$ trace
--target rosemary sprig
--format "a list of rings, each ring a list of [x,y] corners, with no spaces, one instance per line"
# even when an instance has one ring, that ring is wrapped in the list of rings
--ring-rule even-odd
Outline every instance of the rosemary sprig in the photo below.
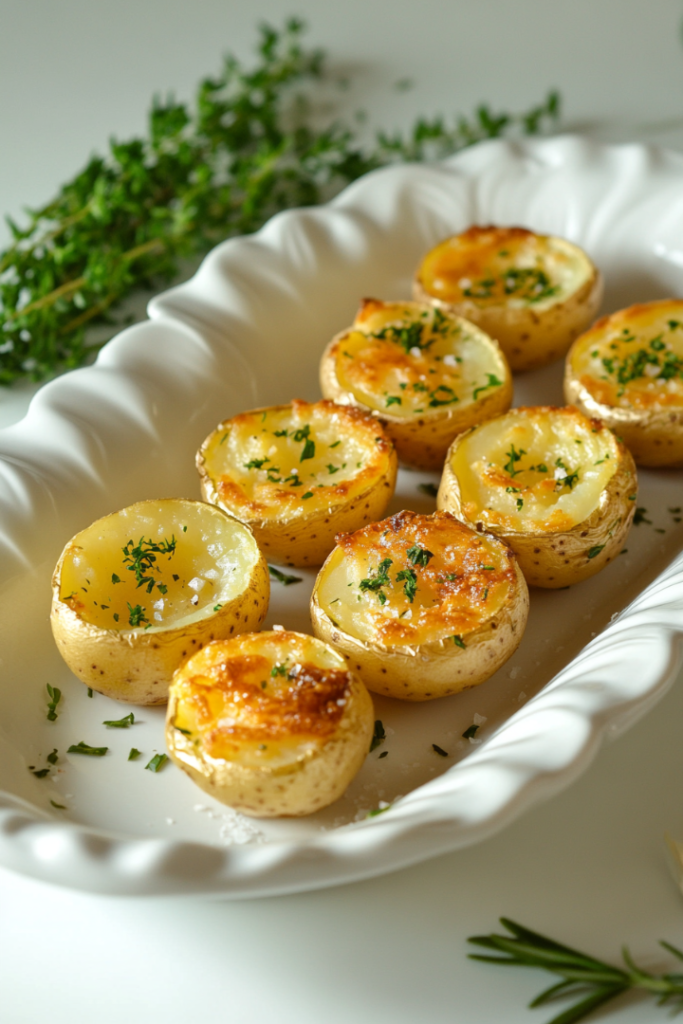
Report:
[[[253,231],[279,210],[322,202],[367,171],[396,161],[433,159],[511,130],[531,135],[557,120],[560,100],[555,92],[526,113],[496,115],[482,105],[471,119],[460,118],[450,127],[442,118],[420,119],[406,136],[377,134],[374,146],[365,151],[351,129],[335,120],[320,127],[320,113],[312,103],[324,72],[323,54],[301,48],[302,22],[292,19],[281,30],[261,27],[256,66],[247,70],[233,57],[226,58],[221,75],[201,81],[193,106],[171,100],[153,103],[147,137],[111,142],[106,157],[94,156],[80,173],[62,187],[55,200],[30,211],[25,228],[7,219],[14,242],[0,256],[0,384],[6,385],[25,377],[36,381],[84,363],[95,346],[85,332],[95,324],[112,324],[111,311],[135,289],[154,287],[178,274],[179,259],[205,251],[225,237]]]
[[[502,955],[468,954],[471,959],[500,964],[541,968],[558,976],[561,980],[545,990],[529,1004],[530,1008],[541,1006],[560,998],[578,996],[578,1001],[552,1019],[548,1024],[572,1024],[587,1017],[600,1006],[629,990],[642,990],[655,998],[658,1005],[673,1004],[676,1011],[683,1009],[683,973],[670,973],[656,975],[638,968],[626,947],[622,947],[622,955],[626,969],[618,968],[549,939],[506,918],[501,918],[500,922],[510,935],[493,934],[468,938],[469,942]],[[682,961],[683,951],[662,940],[659,945]]]

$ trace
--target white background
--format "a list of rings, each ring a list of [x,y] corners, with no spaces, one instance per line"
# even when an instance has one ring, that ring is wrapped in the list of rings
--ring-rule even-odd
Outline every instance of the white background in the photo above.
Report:
[[[673,969],[671,958],[655,945],[659,937],[683,945],[683,904],[664,862],[663,832],[683,838],[683,676],[678,683],[654,711],[619,741],[603,749],[589,771],[565,793],[477,847],[380,879],[315,894],[242,903],[107,899],[60,891],[0,871],[0,973],[3,1024],[96,1020],[101,1024],[137,1021],[328,1024],[478,1024],[546,1021],[551,1013],[525,1010],[525,1003],[546,984],[546,976],[473,964],[465,959],[467,935],[491,931],[501,913],[611,960],[624,942],[652,969]],[[365,108],[373,125],[405,128],[417,114],[466,113],[483,100],[496,109],[526,109],[556,86],[565,98],[564,126],[610,141],[642,140],[683,148],[683,4],[677,0],[483,0],[403,4],[382,0],[236,2],[232,0],[0,0],[0,211],[20,218],[22,205],[41,204],[114,134],[123,139],[141,131],[154,92],[189,98],[199,77],[216,72],[226,50],[247,58],[260,19],[277,24],[290,13],[302,14],[311,25],[310,41],[328,50],[335,74],[353,79],[352,89],[336,94],[341,114]],[[665,1012],[637,999],[621,1001],[606,1017],[623,1023],[665,1020]],[[31,388],[0,393],[0,425],[22,416]],[[394,88],[402,78],[415,81],[409,92]]]

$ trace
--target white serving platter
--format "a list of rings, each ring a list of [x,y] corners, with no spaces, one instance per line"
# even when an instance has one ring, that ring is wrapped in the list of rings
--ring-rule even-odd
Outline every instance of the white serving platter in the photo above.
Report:
[[[149,321],[125,330],[104,348],[94,366],[67,375],[40,389],[22,422],[0,434],[0,865],[52,883],[107,894],[213,893],[235,898],[307,890],[376,875],[479,841],[538,801],[560,791],[587,767],[605,735],[615,735],[645,713],[664,693],[679,665],[683,627],[683,527],[668,509],[683,506],[682,471],[641,471],[639,504],[647,509],[646,520],[632,530],[624,555],[595,578],[562,592],[534,592],[528,629],[517,653],[490,681],[460,696],[416,706],[376,697],[376,713],[388,733],[340,802],[308,819],[249,820],[204,796],[172,763],[155,775],[144,766],[163,745],[163,709],[140,709],[131,730],[108,730],[102,723],[130,710],[85,689],[65,668],[53,644],[48,621],[51,571],[66,540],[97,517],[144,497],[199,496],[193,452],[218,421],[245,408],[317,395],[317,360],[330,337],[350,322],[360,296],[409,297],[412,272],[420,256],[440,239],[474,223],[517,224],[566,237],[586,248],[606,276],[605,312],[638,301],[683,294],[683,156],[637,146],[609,147],[568,136],[541,141],[486,143],[435,166],[406,166],[378,171],[358,181],[328,206],[279,214],[255,236],[227,241],[210,253],[192,280],[152,301]],[[268,622],[306,631],[313,572],[296,571],[302,582],[286,587],[274,582]],[[560,364],[516,378],[516,404],[562,403]],[[435,503],[418,488],[437,477],[402,471],[393,507],[431,511]],[[65,754],[70,743],[109,745],[107,756],[97,759]],[[63,690],[57,721],[47,721],[47,683]],[[31,774],[56,747],[59,761],[45,779]],[[475,740],[462,739],[463,732],[476,721],[481,723]],[[126,760],[132,745],[144,752],[136,762]],[[366,816],[388,803],[386,814]]]

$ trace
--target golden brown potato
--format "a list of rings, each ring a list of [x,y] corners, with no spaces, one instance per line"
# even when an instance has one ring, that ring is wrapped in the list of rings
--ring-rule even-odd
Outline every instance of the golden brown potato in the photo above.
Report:
[[[509,367],[497,343],[472,324],[423,303],[393,302],[365,299],[351,328],[336,336],[325,349],[320,368],[321,391],[327,398],[371,412],[383,425],[396,446],[400,461],[414,467],[427,470],[440,469],[452,439],[472,425],[508,410],[512,400],[512,382]]]
[[[514,652],[522,637],[528,614],[528,589],[510,548],[490,534],[476,532],[444,511],[425,516],[407,510],[349,535],[341,535],[319,574],[310,604],[314,633],[346,655],[371,691],[406,700],[423,701],[463,691],[488,679]]]
[[[532,407],[516,409],[461,436],[451,445],[437,498],[437,507],[449,510],[462,521],[497,534],[513,547],[528,584],[548,588],[562,588],[595,574],[619,553],[632,522],[637,500],[637,481],[634,461],[625,446],[597,420],[590,420],[573,408]]]
[[[524,371],[538,368],[564,356],[572,342],[594,320],[600,305],[603,288],[601,275],[583,250],[565,239],[536,234],[523,228],[484,227],[474,226],[462,234],[446,239],[424,256],[414,282],[414,297],[466,318],[498,340],[513,371]]]
[[[565,373],[565,396],[588,416],[597,416],[621,437],[639,465],[657,467],[683,466],[683,301],[671,299],[632,306],[599,320],[588,332],[576,340],[567,358]]]
[[[248,815],[262,817],[311,814],[339,798],[362,765],[369,749],[373,730],[373,705],[365,686],[336,651],[312,637],[281,629],[212,643],[190,659],[175,674],[170,693],[166,728],[167,744],[171,757],[206,793]]]
[[[319,566],[334,545],[334,534],[341,529],[352,530],[383,515],[396,485],[397,459],[394,447],[379,424],[368,414],[327,401],[312,403],[296,400],[290,404],[246,412],[221,423],[204,442],[196,456],[203,498],[226,510],[250,526],[267,557],[290,566]]]
[[[64,548],[54,573],[51,624],[59,651],[75,675],[90,687],[110,697],[135,704],[161,704],[166,702],[171,676],[182,660],[211,640],[258,628],[266,615],[269,599],[268,567],[249,529],[226,513],[203,502],[179,499],[161,499],[140,502],[100,519],[74,537]]]

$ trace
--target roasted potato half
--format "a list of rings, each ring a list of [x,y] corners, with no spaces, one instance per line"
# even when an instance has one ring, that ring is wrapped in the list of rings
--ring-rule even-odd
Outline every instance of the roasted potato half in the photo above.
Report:
[[[414,281],[414,297],[464,317],[498,340],[513,371],[524,371],[537,368],[563,357],[574,339],[585,330],[597,314],[602,297],[603,288],[601,275],[583,250],[565,239],[541,235],[519,227],[473,227],[461,234],[447,239],[429,252],[421,262]]]
[[[143,705],[166,703],[171,676],[182,660],[212,640],[259,628],[270,602],[268,567],[249,529],[223,511],[200,501],[173,499],[141,501],[97,521],[70,540],[61,555],[53,576],[51,623],[58,649],[74,674],[88,686],[112,698]]]
[[[351,328],[336,336],[325,349],[320,368],[321,391],[327,398],[371,412],[384,426],[395,445],[401,462],[425,470],[440,470],[452,439],[470,426],[508,410],[512,400],[512,375],[498,344],[475,325],[423,303],[393,302],[365,299]]]
[[[339,798],[362,765],[370,747],[374,718],[372,701],[364,685],[335,650],[311,636],[281,630],[240,636],[230,641],[214,641],[187,661],[176,673],[171,686],[166,725],[167,744],[171,757],[205,792],[244,813],[255,817],[298,816],[313,813]]]
[[[639,465],[654,467],[683,467],[683,301],[671,299],[632,306],[599,320],[589,331],[576,340],[567,357],[565,372],[565,396],[588,416],[597,416],[623,439]]]
[[[444,511],[425,516],[408,510],[341,537],[318,575],[310,604],[314,633],[346,655],[370,690],[407,701],[424,701],[463,691],[488,679],[514,652],[522,637],[528,614],[528,589],[510,547],[492,535],[475,531]]]
[[[249,525],[267,558],[292,566],[319,566],[334,545],[334,535],[340,530],[352,530],[383,515],[394,491],[398,463],[394,447],[379,423],[364,412],[325,401],[312,403],[296,400],[289,404],[246,412],[221,423],[204,442],[196,456],[203,497]]]
[[[450,511],[465,523],[493,532],[512,546],[529,585],[550,588],[562,588],[593,575],[619,554],[632,522],[637,500],[636,468],[630,453],[600,421],[588,419],[575,408],[532,407],[516,409],[457,438],[449,452],[437,498],[437,507]]]

